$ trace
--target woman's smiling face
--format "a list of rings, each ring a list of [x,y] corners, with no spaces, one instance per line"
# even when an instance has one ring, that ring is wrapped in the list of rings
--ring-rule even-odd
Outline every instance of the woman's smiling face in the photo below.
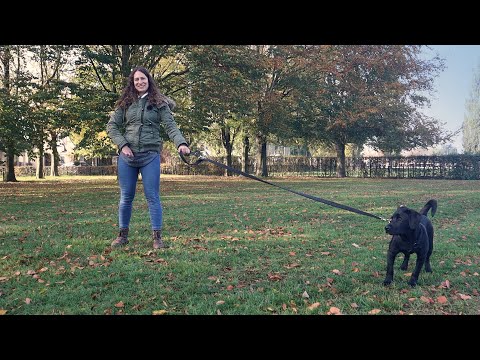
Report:
[[[147,92],[149,87],[149,84],[147,76],[140,71],[136,71],[134,75],[134,85],[139,94],[139,96],[141,96]]]

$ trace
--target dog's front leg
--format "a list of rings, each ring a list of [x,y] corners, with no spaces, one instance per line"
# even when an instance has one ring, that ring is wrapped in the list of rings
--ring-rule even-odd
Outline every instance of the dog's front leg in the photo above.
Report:
[[[394,264],[395,258],[399,251],[395,250],[389,249],[387,253],[387,261],[386,276],[383,282],[383,286],[384,284],[385,286],[390,285],[393,280],[394,272]]]
[[[401,270],[407,270],[409,261],[410,255],[408,252],[404,252],[404,259],[400,267]]]
[[[417,257],[416,264],[414,271],[413,271],[409,281],[408,282],[409,285],[413,287],[415,287],[417,283],[418,278],[422,268],[425,262],[425,255],[417,253]]]

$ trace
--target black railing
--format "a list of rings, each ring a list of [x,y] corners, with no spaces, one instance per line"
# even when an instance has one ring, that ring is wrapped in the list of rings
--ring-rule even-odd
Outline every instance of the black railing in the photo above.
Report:
[[[480,155],[446,155],[444,156],[388,157],[345,158],[346,177],[383,178],[465,179],[480,180]],[[272,177],[284,177],[288,176],[307,177],[337,177],[337,159],[333,157],[268,157],[267,162],[268,175]],[[162,174],[186,175],[207,175],[222,176],[226,174],[225,170],[210,163],[203,163],[199,166],[191,167],[182,162],[180,158],[173,157],[170,161],[161,164]],[[116,175],[116,165],[109,166],[81,166],[59,167],[59,175]],[[35,176],[36,168],[31,166],[17,166],[14,173],[18,176]],[[233,156],[232,163],[233,168],[243,171],[241,159]],[[6,174],[5,167],[0,167],[0,176],[4,181]],[[211,159],[226,164],[225,158],[219,157],[210,157]],[[45,166],[44,171],[45,176],[50,175],[50,166]],[[255,164],[252,162],[248,164],[248,169],[254,169]]]

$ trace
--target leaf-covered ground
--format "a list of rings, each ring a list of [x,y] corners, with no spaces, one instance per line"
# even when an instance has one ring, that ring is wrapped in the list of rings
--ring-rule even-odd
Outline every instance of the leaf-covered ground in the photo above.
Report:
[[[131,224],[130,244],[125,248],[111,251],[109,245],[117,233],[118,186],[114,177],[66,177],[37,181],[23,177],[19,183],[0,183],[0,313],[9,315],[22,314],[299,314],[312,315],[343,314],[480,314],[480,210],[480,181],[354,179],[269,179],[281,185],[388,218],[400,203],[418,210],[431,198],[437,199],[439,206],[433,221],[436,233],[432,261],[433,273],[421,273],[417,287],[411,288],[406,282],[416,259],[413,254],[407,271],[400,271],[401,255],[396,260],[394,282],[389,288],[382,285],[386,264],[386,252],[390,236],[385,234],[383,221],[331,207],[249,179],[194,176],[161,176],[161,196],[164,212],[164,239],[171,247],[167,249],[153,250],[148,211],[141,182],[138,187]]]

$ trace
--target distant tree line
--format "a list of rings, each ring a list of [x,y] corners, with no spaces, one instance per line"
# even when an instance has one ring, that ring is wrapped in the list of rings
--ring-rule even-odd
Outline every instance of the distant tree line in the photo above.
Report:
[[[429,105],[428,96],[433,90],[433,80],[444,68],[444,61],[437,56],[427,59],[420,57],[423,46],[415,45],[107,45],[0,45],[0,150],[7,154],[6,181],[16,181],[13,157],[25,151],[41,159],[47,149],[52,153],[51,175],[58,175],[59,156],[55,147],[60,138],[68,136],[75,142],[77,153],[89,157],[109,157],[117,151],[104,131],[108,118],[132,68],[140,64],[149,69],[163,92],[177,102],[175,118],[191,145],[196,148],[206,144],[217,144],[225,155],[225,163],[231,166],[233,154],[241,154],[244,168],[254,158],[254,174],[268,177],[266,142],[330,149],[334,151],[337,163],[336,176],[345,177],[346,147],[360,148],[367,145],[391,155],[398,154],[402,151],[444,143],[453,136],[435,119],[418,110]],[[43,161],[37,161],[37,178],[44,177]]]

